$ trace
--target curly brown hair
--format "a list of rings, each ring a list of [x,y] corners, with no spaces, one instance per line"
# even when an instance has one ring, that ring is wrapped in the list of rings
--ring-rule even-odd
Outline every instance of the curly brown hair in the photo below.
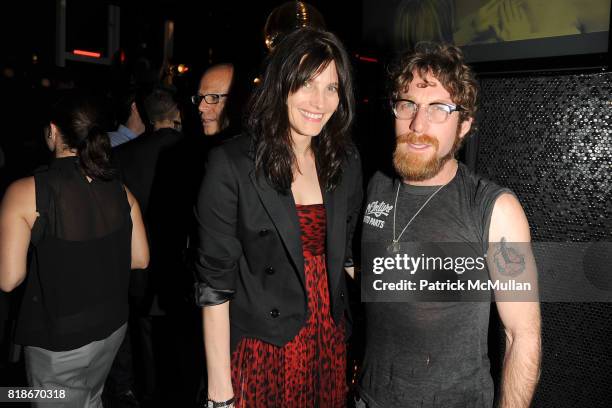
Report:
[[[475,117],[477,106],[478,85],[471,69],[465,62],[462,51],[454,45],[442,43],[422,42],[416,45],[414,50],[401,54],[396,63],[392,65],[389,71],[391,94],[393,98],[412,81],[415,72],[423,78],[430,72],[440,82],[449,93],[454,103],[464,109],[460,111],[460,122]]]

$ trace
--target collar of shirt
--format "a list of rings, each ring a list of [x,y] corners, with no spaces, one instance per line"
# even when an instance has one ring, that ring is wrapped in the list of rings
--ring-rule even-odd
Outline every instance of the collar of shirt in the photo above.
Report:
[[[118,129],[114,132],[109,132],[109,136],[111,140],[111,144],[113,147],[119,144],[121,144],[131,140],[139,136],[130,129],[124,125],[120,125]]]

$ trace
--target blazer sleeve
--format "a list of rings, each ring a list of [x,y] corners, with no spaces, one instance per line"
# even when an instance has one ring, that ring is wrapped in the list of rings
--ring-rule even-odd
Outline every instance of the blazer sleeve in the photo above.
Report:
[[[349,172],[347,172],[350,177],[349,184],[347,210],[347,239],[344,266],[349,267],[354,266],[354,262],[353,251],[355,230],[362,209],[363,193],[363,188],[362,169],[360,156],[356,148],[349,156]]]
[[[201,306],[208,306],[217,305],[231,300],[235,292],[235,284],[239,266],[239,261],[242,254],[242,246],[237,234],[238,194],[239,183],[227,155],[221,147],[211,151],[209,157],[205,175],[198,196],[195,212],[198,230],[198,244],[195,260],[195,268],[198,281],[196,285],[196,303]]]

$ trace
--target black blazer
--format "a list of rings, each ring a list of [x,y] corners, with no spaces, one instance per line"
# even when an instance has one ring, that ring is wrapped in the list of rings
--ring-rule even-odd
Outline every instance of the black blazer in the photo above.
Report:
[[[202,306],[216,305],[230,300],[231,349],[235,348],[242,337],[253,337],[281,347],[294,338],[305,323],[307,315],[307,305],[300,225],[292,194],[283,194],[276,191],[260,173],[256,175],[250,137],[242,135],[211,151],[196,209],[199,227],[199,242],[196,265],[199,281],[197,285],[196,302]],[[361,166],[358,154],[355,149],[349,153],[344,166],[341,182],[333,191],[323,193],[327,222],[326,253],[329,293],[333,320],[339,323],[348,307],[344,266],[352,264],[352,237],[362,202]]]
[[[164,150],[177,143],[182,139],[183,135],[179,132],[171,128],[163,128],[156,131],[144,133],[136,138],[113,148],[112,152],[115,165],[119,167],[122,180],[127,186],[137,200],[143,214],[147,214],[151,192],[158,168],[158,161],[161,154]]]
[[[177,189],[184,177],[179,168],[168,162],[167,157],[169,151],[183,140],[183,134],[171,128],[164,128],[145,133],[130,141],[115,147],[112,152],[115,165],[118,166],[122,180],[137,199],[142,212],[147,232],[151,255],[151,262],[146,270],[133,270],[130,275],[130,295],[141,299],[136,303],[146,314],[155,294],[160,296],[159,300],[163,309],[168,310],[176,305],[188,292],[183,288],[188,282],[192,283],[191,277],[186,272],[184,277],[179,276],[181,257],[186,244],[186,238],[176,229],[181,225],[180,218],[190,207],[186,210],[178,206],[185,192]]]

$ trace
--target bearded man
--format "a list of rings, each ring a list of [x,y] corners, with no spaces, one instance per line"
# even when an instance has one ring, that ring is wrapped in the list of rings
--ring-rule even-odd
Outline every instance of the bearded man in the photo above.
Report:
[[[528,222],[519,201],[512,192],[480,177],[455,159],[455,155],[471,129],[476,111],[477,84],[459,49],[451,45],[422,43],[411,53],[403,55],[390,74],[392,85],[391,105],[395,118],[396,147],[393,158],[396,174],[390,177],[382,173],[375,174],[370,183],[363,225],[362,249],[373,243],[383,243],[391,259],[406,243],[468,243],[474,253],[470,256],[491,255],[487,259],[489,276],[515,276],[528,273],[534,267]],[[366,349],[358,386],[357,407],[383,408],[396,407],[493,407],[494,389],[487,349],[490,301],[457,301],[456,295],[451,301],[366,302]],[[496,306],[506,334],[506,346],[501,381],[499,407],[529,407],[539,377],[540,355],[540,308],[535,296],[525,301],[509,298],[503,301],[496,297]],[[363,264],[362,282],[367,282],[367,264]]]

